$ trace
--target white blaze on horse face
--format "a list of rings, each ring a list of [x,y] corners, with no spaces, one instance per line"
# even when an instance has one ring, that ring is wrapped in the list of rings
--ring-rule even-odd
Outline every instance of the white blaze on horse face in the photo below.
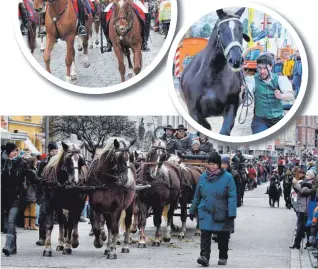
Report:
[[[124,4],[124,0],[120,0],[118,3],[121,8]]]
[[[234,35],[235,24],[234,21],[230,20],[232,21],[229,21],[229,28],[231,32],[232,36],[232,40],[233,42],[235,38]]]
[[[79,169],[78,164],[79,156],[76,154],[75,153],[72,157],[73,164],[74,168],[74,180],[77,184],[79,181],[79,172],[78,167]]]

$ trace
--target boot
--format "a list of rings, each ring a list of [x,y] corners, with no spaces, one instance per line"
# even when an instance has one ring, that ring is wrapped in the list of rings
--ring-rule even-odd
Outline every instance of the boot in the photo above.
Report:
[[[85,15],[84,6],[82,2],[82,0],[80,0],[78,1],[79,15],[79,19],[80,23],[78,24],[80,24],[78,30],[78,35],[83,36],[87,35],[87,31],[85,25]]]
[[[197,259],[197,263],[205,267],[209,266],[209,260],[205,257],[201,256]]]
[[[21,31],[23,35],[27,35],[29,26],[29,21],[28,12],[23,3],[21,3],[20,8],[22,24],[21,27]]]
[[[17,253],[16,242],[16,236],[12,234],[7,234],[5,246],[2,250],[3,253],[7,256],[13,255]]]
[[[39,238],[39,239],[36,243],[36,245],[40,246],[44,246],[45,243],[45,239]]]
[[[29,219],[30,221],[29,217],[25,217],[24,220],[24,228],[25,230],[29,230],[30,228]]]
[[[39,229],[35,224],[35,218],[34,218],[32,219],[31,220],[31,224],[30,229],[33,230],[39,230]]]
[[[150,51],[150,50],[147,45],[148,44],[149,34],[150,36],[151,19],[151,15],[150,13],[146,13],[146,18],[144,32],[143,40],[142,51]]]

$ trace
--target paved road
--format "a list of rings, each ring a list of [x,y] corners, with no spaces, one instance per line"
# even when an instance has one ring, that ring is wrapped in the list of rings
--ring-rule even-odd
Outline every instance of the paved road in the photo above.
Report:
[[[231,133],[231,136],[245,136],[252,135],[251,125],[253,117],[253,113],[254,105],[251,105],[248,109],[248,114],[247,116],[244,124],[239,124],[239,114],[241,111],[242,107],[240,106],[238,110],[237,117],[236,117],[234,126]],[[211,117],[207,119],[211,126],[213,132],[219,133],[222,127],[223,121],[223,117]],[[182,96],[182,94],[179,89],[179,84],[177,79],[175,79],[175,88],[180,101],[183,107],[186,111],[188,111],[186,105]],[[245,107],[242,113],[242,119],[246,118],[245,117],[246,109]]]
[[[3,268],[76,268],[128,267],[151,268],[161,267],[166,268],[200,268],[196,263],[199,252],[199,238],[194,236],[195,224],[189,220],[188,225],[189,229],[187,238],[181,241],[174,235],[170,243],[162,243],[159,248],[153,248],[149,242],[146,249],[138,249],[135,243],[131,248],[131,253],[127,254],[118,253],[118,260],[107,260],[103,253],[105,248],[95,249],[93,245],[93,237],[88,236],[90,226],[86,223],[80,223],[80,246],[73,250],[72,256],[65,256],[54,251],[52,257],[42,257],[43,248],[36,246],[37,232],[19,229],[18,236],[18,255],[10,257],[2,257],[1,264]],[[297,250],[290,250],[288,246],[291,242],[296,218],[294,211],[285,209],[282,200],[280,208],[269,208],[267,196],[263,194],[267,185],[263,185],[251,192],[246,192],[244,206],[238,209],[238,216],[235,224],[236,232],[231,236],[228,267],[233,268],[286,268],[295,267],[300,268],[301,262],[303,267],[310,265],[308,255],[304,252],[301,256]],[[218,254],[217,245],[213,242],[210,267],[217,267]],[[146,233],[153,239],[154,233],[152,219],[148,219]],[[53,250],[56,246],[58,226],[55,226],[53,232]],[[175,223],[180,225],[179,218],[175,218]],[[1,235],[3,247],[5,235]]]
[[[120,76],[118,69],[117,59],[114,52],[110,52],[101,54],[99,46],[89,49],[89,55],[90,67],[84,68],[83,62],[85,59],[84,55],[76,50],[76,56],[77,80],[71,82],[74,84],[85,87],[104,87],[121,83]],[[66,42],[59,40],[54,46],[51,59],[51,70],[53,75],[64,81],[66,74],[65,58],[66,52]],[[149,41],[148,43],[150,50],[149,52],[143,52],[143,69],[147,67],[154,59],[159,52],[165,40],[163,35],[151,31]],[[40,40],[37,38],[37,47],[34,53],[35,58],[45,69],[45,65],[43,59],[43,54],[40,50]],[[127,59],[125,59],[126,71],[127,76],[128,68]],[[106,40],[104,38],[104,45],[106,44]],[[45,38],[44,43],[45,45]]]

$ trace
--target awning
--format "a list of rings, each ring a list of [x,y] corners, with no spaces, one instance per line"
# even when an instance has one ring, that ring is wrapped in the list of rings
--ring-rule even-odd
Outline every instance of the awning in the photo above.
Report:
[[[5,129],[1,128],[0,129],[0,135],[1,139],[6,140],[10,140],[11,138],[11,133]]]
[[[31,153],[35,154],[40,155],[40,152],[39,152],[31,141],[31,140],[28,139],[24,141],[25,146],[31,151]]]

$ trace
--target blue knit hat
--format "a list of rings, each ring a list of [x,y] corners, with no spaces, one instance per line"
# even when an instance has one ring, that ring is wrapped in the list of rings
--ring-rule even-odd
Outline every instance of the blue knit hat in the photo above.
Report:
[[[223,157],[222,159],[222,163],[224,163],[230,165],[230,158],[228,157]]]

